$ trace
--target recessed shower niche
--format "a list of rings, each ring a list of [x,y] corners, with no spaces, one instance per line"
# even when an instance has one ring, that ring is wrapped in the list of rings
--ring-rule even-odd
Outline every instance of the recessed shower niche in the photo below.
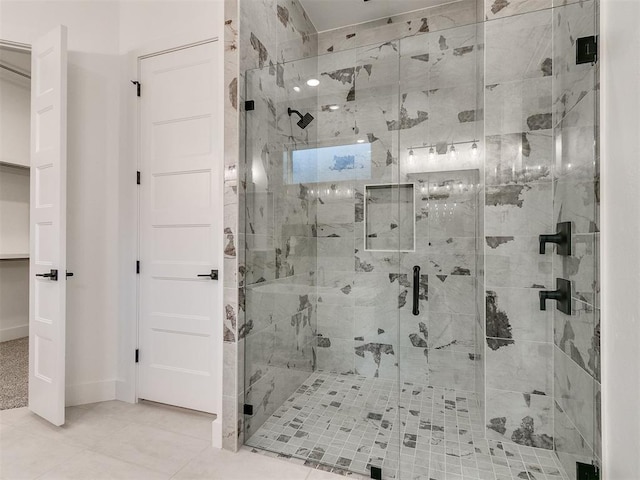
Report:
[[[365,250],[380,251],[415,251],[415,217],[414,184],[387,184],[385,185],[365,185],[364,220],[364,228]]]

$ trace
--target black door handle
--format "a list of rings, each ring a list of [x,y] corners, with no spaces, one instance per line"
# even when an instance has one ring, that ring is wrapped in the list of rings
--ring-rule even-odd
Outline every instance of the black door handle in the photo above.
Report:
[[[419,309],[419,299],[420,277],[420,266],[413,266],[413,306],[412,313],[416,316],[420,314]]]
[[[41,277],[48,278],[53,281],[57,281],[58,279],[58,270],[56,269],[51,269],[50,272],[51,273],[39,274],[34,275],[37,277]]]
[[[212,280],[218,280],[218,270],[215,270],[213,268],[209,274],[199,274],[196,276],[201,277],[208,277]]]
[[[73,277],[74,275],[74,273],[66,272],[66,277]]]

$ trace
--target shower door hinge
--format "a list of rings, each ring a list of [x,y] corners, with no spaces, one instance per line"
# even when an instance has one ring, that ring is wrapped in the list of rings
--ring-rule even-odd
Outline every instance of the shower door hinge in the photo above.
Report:
[[[136,349],[135,352],[135,363],[139,363],[139,349]]]
[[[244,404],[243,407],[243,414],[246,415],[253,415],[253,405],[248,404]]]
[[[245,101],[245,111],[251,111],[255,110],[255,101],[251,100],[247,100],[249,101]]]
[[[140,272],[140,262],[138,259],[136,262],[136,274],[139,274]]]
[[[597,53],[598,49],[597,36],[589,36],[585,37],[577,38],[576,45],[576,64],[594,63],[597,62]]]
[[[141,184],[141,173],[142,172],[138,171],[136,173],[136,184],[139,185]]]
[[[599,468],[593,464],[588,464],[576,462],[576,473],[577,471],[576,480],[600,480],[600,475]]]
[[[136,89],[137,97],[141,97],[141,83],[137,81],[133,81],[133,80],[130,82],[136,86]]]

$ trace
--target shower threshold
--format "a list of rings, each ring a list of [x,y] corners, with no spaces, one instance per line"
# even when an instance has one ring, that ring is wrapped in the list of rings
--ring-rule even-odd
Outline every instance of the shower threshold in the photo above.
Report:
[[[485,439],[485,431],[476,393],[431,386],[403,383],[400,393],[394,380],[319,372],[314,373],[264,423],[247,441],[246,445],[280,457],[296,459],[309,466],[346,475],[357,474],[369,479],[371,466],[382,468],[383,479],[444,480],[568,480],[554,453],[548,450]]]

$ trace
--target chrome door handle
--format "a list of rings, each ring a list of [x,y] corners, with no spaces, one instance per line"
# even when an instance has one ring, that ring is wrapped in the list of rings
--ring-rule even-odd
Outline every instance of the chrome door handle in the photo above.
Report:
[[[208,277],[212,280],[218,280],[218,270],[215,270],[213,268],[209,274],[199,274],[196,276],[201,277]]]

